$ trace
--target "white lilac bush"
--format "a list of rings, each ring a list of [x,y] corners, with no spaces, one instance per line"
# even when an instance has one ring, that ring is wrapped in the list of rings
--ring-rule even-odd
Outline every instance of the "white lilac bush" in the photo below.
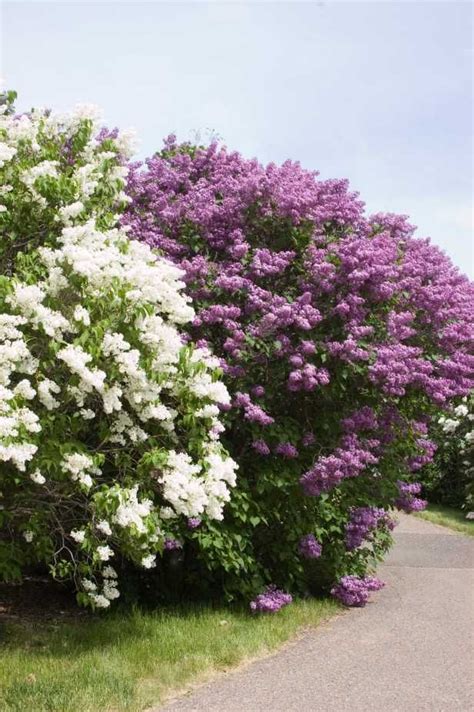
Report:
[[[449,412],[442,415],[438,421],[439,430],[437,439],[439,444],[438,452],[427,488],[430,496],[435,500],[451,505],[462,507],[469,518],[474,518],[474,395],[470,397],[465,397]]]
[[[40,563],[48,566],[53,577],[75,581],[79,602],[103,609],[119,596],[116,559],[126,559],[145,569],[154,567],[158,557],[187,531],[208,520],[220,520],[236,478],[236,465],[220,445],[219,405],[231,402],[214,359],[206,349],[193,348],[181,335],[182,325],[193,319],[194,311],[182,290],[181,271],[143,244],[128,239],[126,228],[117,228],[117,215],[127,202],[123,190],[132,135],[101,129],[96,111],[86,106],[64,115],[41,109],[15,115],[12,93],[2,95],[0,122],[0,489],[0,578],[17,578],[26,567]]]

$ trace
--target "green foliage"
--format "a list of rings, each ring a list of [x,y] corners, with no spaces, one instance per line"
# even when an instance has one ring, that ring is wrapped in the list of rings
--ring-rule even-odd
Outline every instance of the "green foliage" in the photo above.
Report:
[[[117,221],[125,198],[123,191],[129,145],[125,136],[101,129],[88,107],[64,116],[41,110],[18,116],[0,112],[0,381],[0,578],[13,581],[31,566],[45,566],[55,579],[74,581],[79,602],[103,609],[119,596],[117,573],[110,563],[123,560],[146,569],[153,568],[169,540],[187,536],[187,517],[218,518],[235,482],[235,466],[219,443],[219,403],[229,400],[217,363],[208,352],[185,344],[180,329],[194,314],[182,290],[179,271],[145,247],[131,242]]]

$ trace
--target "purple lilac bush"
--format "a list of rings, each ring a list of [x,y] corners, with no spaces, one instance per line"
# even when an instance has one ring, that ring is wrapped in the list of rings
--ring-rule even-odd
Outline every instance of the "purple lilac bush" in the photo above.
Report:
[[[228,594],[260,590],[271,581],[288,590],[306,590],[309,578],[327,588],[347,574],[363,577],[373,557],[380,556],[390,543],[390,519],[385,514],[355,526],[354,511],[375,512],[397,506],[407,511],[411,493],[396,482],[408,482],[432,458],[435,448],[428,435],[430,419],[453,400],[466,395],[474,384],[474,287],[428,239],[417,239],[405,215],[382,214],[367,215],[357,194],[350,191],[347,180],[322,180],[296,163],[263,166],[213,143],[207,148],[178,143],[170,135],[161,151],[130,172],[128,191],[133,200],[123,220],[133,236],[159,250],[184,270],[188,294],[193,298],[197,314],[187,334],[201,346],[210,346],[219,358],[233,402],[225,415],[227,431],[224,441],[239,464],[239,482],[222,523],[194,530],[196,564],[215,581],[221,581]],[[317,561],[308,562],[304,555],[295,556],[300,539],[310,530],[323,548]],[[355,544],[370,532],[369,547]]]

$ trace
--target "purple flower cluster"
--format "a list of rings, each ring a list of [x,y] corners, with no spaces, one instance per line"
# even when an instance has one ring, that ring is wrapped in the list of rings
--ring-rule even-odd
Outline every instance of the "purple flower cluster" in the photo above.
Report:
[[[202,521],[199,517],[192,517],[187,519],[187,525],[188,529],[192,530],[197,528],[201,525]]]
[[[256,440],[252,444],[253,449],[259,454],[265,456],[269,455],[271,451],[267,444],[264,440],[260,439]]]
[[[309,559],[320,558],[322,551],[322,545],[317,540],[313,534],[307,534],[300,539],[298,546],[298,550],[301,556],[305,558]]]
[[[282,252],[274,252],[266,248],[261,249],[256,249],[254,252],[251,264],[251,272],[253,276],[260,277],[279,274],[285,270],[294,258],[296,253],[292,251]]]
[[[395,501],[395,506],[399,509],[407,513],[422,511],[427,505],[427,501],[417,497],[416,495],[420,494],[421,490],[421,483],[408,483],[398,480],[397,485],[399,491],[399,495]]]
[[[414,472],[421,469],[425,465],[433,461],[434,456],[438,446],[432,441],[426,438],[418,438],[415,443],[419,449],[419,453],[409,459],[408,464],[410,470]]]
[[[286,605],[290,604],[293,600],[291,595],[278,589],[274,585],[270,585],[250,603],[250,608],[253,613],[259,612],[272,613],[276,612]]]
[[[300,481],[306,495],[317,496],[334,488],[345,478],[357,477],[368,465],[378,463],[378,457],[372,452],[379,444],[379,440],[360,440],[356,434],[343,436],[341,445],[330,455],[320,457],[308,471],[302,475]]]
[[[185,280],[196,304],[195,337],[211,337],[213,349],[225,358],[225,370],[231,378],[242,378],[252,360],[263,367],[275,359],[287,364],[286,387],[292,393],[317,391],[331,383],[331,369],[321,365],[321,355],[350,364],[363,363],[368,380],[389,396],[403,396],[409,388],[418,387],[437,403],[468,392],[473,383],[474,357],[469,347],[474,334],[474,288],[428,240],[415,239],[405,216],[380,213],[367,217],[357,194],[349,192],[347,180],[318,180],[317,173],[304,170],[296,163],[263,166],[213,143],[206,148],[194,148],[167,137],[163,151],[146,160],[146,170],[136,165],[131,171],[128,190],[134,200],[123,221],[131,227],[131,234],[164,252],[185,270]],[[270,397],[267,412],[249,403],[243,406],[245,419],[266,426],[277,417]],[[428,329],[441,356],[436,361],[429,358],[425,340],[417,337]],[[371,317],[377,311],[386,334],[374,329]],[[259,370],[257,365],[248,372],[248,391],[256,384],[250,382]],[[293,233],[301,235],[301,245],[289,238]],[[266,342],[266,350],[254,349],[257,342]],[[383,309],[388,300],[398,308]]]
[[[350,519],[345,529],[345,535],[346,549],[351,550],[358,548],[364,541],[368,539],[373,532],[381,526],[390,530],[394,528],[395,523],[383,508],[371,507],[359,507],[350,509]]]
[[[164,542],[164,550],[166,551],[170,551],[182,549],[182,543],[179,541],[175,539],[171,538],[166,538]]]
[[[286,458],[290,459],[298,457],[298,451],[295,446],[288,442],[282,442],[277,445],[275,449],[275,454],[279,455]]]
[[[234,406],[244,408],[244,418],[249,421],[265,426],[273,423],[274,419],[267,414],[261,407],[251,402],[251,399],[249,394],[237,392],[234,401]]]
[[[370,592],[379,590],[384,587],[385,583],[375,577],[360,577],[353,575],[348,575],[341,578],[339,582],[331,589],[331,594],[345,606],[354,607],[361,607],[365,606],[369,598]]]
[[[301,357],[297,356],[291,356],[290,361],[291,365],[300,365],[302,367],[291,371],[288,377],[287,386],[288,390],[293,392],[300,391],[312,391],[319,386],[323,386],[328,384],[330,380],[329,372],[324,368],[318,368],[312,364],[304,363]]]
[[[306,448],[312,446],[315,442],[316,439],[314,433],[313,433],[309,431],[303,433],[302,441],[302,445]]]
[[[425,390],[437,403],[466,393],[472,383],[474,358],[468,346],[473,336],[473,287],[429,241],[416,239],[406,217],[389,214],[364,215],[364,206],[345,180],[317,180],[317,173],[306,171],[293,162],[264,167],[216,144],[194,150],[168,136],[164,150],[146,161],[146,170],[132,168],[128,189],[134,200],[125,218],[134,236],[163,251],[183,266],[190,292],[199,307],[194,327],[207,334],[209,325],[221,329],[212,336],[214,348],[219,340],[231,373],[254,353],[243,335],[276,343],[273,355],[288,362],[287,388],[291,391],[311,391],[328,384],[331,376],[315,357],[322,352],[349,363],[370,361],[367,374],[387,395],[404,395],[411,385]],[[371,313],[389,300],[398,305],[381,316],[387,333],[384,342],[368,321]],[[290,235],[293,229],[306,236],[303,249],[276,245],[274,232]],[[428,328],[442,354],[436,362],[427,358],[424,342],[416,336]],[[319,330],[318,348],[304,333]]]
[[[378,425],[378,421],[375,413],[373,409],[367,406],[363,406],[363,407],[355,411],[349,416],[342,420],[342,425],[345,432],[359,432],[365,430],[372,431],[376,429]]]

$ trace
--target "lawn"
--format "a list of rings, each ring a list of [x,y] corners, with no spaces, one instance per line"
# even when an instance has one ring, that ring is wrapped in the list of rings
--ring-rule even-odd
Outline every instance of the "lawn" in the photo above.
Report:
[[[466,535],[474,536],[474,520],[465,520],[465,512],[452,508],[435,504],[430,504],[426,510],[417,514],[421,518],[425,519],[436,524],[451,528],[453,530]]]
[[[169,694],[254,657],[264,655],[273,650],[306,627],[315,626],[341,609],[332,600],[307,600],[297,602],[271,616],[251,616],[247,611],[200,607],[150,613],[137,611],[68,621],[0,622],[0,707],[2,711],[31,712],[101,712],[138,711],[159,703]]]

